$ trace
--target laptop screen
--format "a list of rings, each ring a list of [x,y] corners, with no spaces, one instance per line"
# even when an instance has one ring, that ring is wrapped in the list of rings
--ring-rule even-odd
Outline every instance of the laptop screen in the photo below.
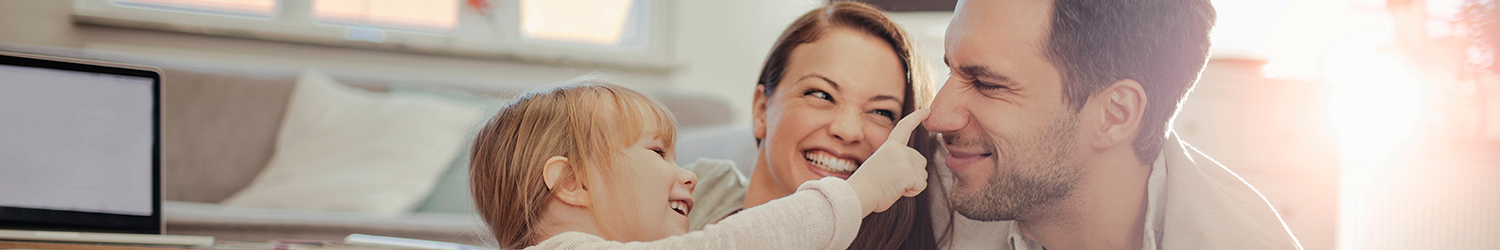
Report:
[[[0,96],[0,174],[0,228],[45,229],[115,232],[147,232],[153,229],[139,229],[152,224],[156,225],[154,231],[159,232],[157,173],[157,76],[153,72],[75,63],[22,58],[0,58]]]

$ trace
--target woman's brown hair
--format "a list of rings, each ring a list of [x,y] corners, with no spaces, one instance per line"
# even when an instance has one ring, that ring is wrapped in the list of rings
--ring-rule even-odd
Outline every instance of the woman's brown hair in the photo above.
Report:
[[[548,204],[556,197],[546,185],[543,176],[544,163],[553,156],[565,156],[575,168],[559,180],[589,180],[589,170],[599,170],[611,164],[620,151],[641,136],[643,126],[654,121],[657,125],[659,136],[666,145],[675,145],[676,122],[667,110],[654,99],[639,92],[605,82],[600,78],[586,76],[556,87],[539,89],[523,95],[506,105],[481,130],[474,141],[470,155],[470,186],[477,211],[496,240],[495,245],[503,249],[522,248],[538,243],[551,233],[540,227]],[[605,238],[610,238],[609,228],[601,228]],[[594,216],[596,221],[603,221],[596,210]]]
[[[905,32],[875,7],[860,2],[836,2],[827,6],[810,11],[796,20],[784,31],[776,42],[762,69],[757,85],[764,85],[764,96],[772,96],[783,78],[793,50],[801,45],[814,42],[836,28],[859,32],[880,39],[893,49],[905,71],[906,83],[902,117],[917,109],[929,106],[935,93],[933,82],[925,64],[915,51]],[[859,233],[848,249],[936,249],[939,245],[939,239],[935,235],[930,204],[932,197],[941,197],[946,194],[941,183],[930,181],[927,191],[915,197],[900,198],[887,212],[873,213],[863,219]],[[929,159],[933,159],[935,137],[921,128],[913,134],[910,146],[915,147]],[[934,177],[937,172],[934,164],[928,164],[927,169]]]

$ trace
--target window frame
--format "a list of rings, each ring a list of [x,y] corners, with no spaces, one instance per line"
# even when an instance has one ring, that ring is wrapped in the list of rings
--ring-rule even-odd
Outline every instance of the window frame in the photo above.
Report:
[[[116,5],[109,0],[74,0],[73,15],[75,22],[100,25],[159,30],[218,36],[396,51],[457,57],[505,60],[547,65],[583,67],[602,67],[625,71],[669,73],[676,68],[671,52],[671,13],[668,0],[634,0],[630,22],[635,24],[634,42],[621,41],[624,46],[609,46],[529,39],[520,36],[518,1],[500,1],[499,6],[492,6],[488,19],[460,2],[458,26],[447,32],[428,30],[394,28],[388,26],[339,24],[315,20],[312,13],[312,0],[279,0],[275,11],[267,17],[147,8]]]

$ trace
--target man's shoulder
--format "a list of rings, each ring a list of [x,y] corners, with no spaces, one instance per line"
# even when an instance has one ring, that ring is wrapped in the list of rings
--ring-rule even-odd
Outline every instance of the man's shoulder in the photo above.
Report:
[[[1262,249],[1266,248],[1285,249],[1301,249],[1297,242],[1277,212],[1257,190],[1232,171],[1175,136],[1169,136],[1163,153],[1166,176],[1163,199],[1158,200],[1161,206],[1160,231],[1161,249],[1198,248]]]

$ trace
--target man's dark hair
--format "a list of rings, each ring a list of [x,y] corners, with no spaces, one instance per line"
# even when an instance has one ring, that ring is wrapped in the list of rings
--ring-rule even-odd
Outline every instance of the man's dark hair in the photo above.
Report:
[[[1179,103],[1196,81],[1207,59],[1210,47],[1209,32],[1214,22],[1216,13],[1208,0],[1054,0],[1049,36],[1046,41],[1048,59],[1061,71],[1064,101],[1069,103],[1075,111],[1080,110],[1089,96],[1119,80],[1131,79],[1140,83],[1146,92],[1147,102],[1136,140],[1132,142],[1136,155],[1143,165],[1153,163],[1162,149],[1168,124],[1175,113]]]

